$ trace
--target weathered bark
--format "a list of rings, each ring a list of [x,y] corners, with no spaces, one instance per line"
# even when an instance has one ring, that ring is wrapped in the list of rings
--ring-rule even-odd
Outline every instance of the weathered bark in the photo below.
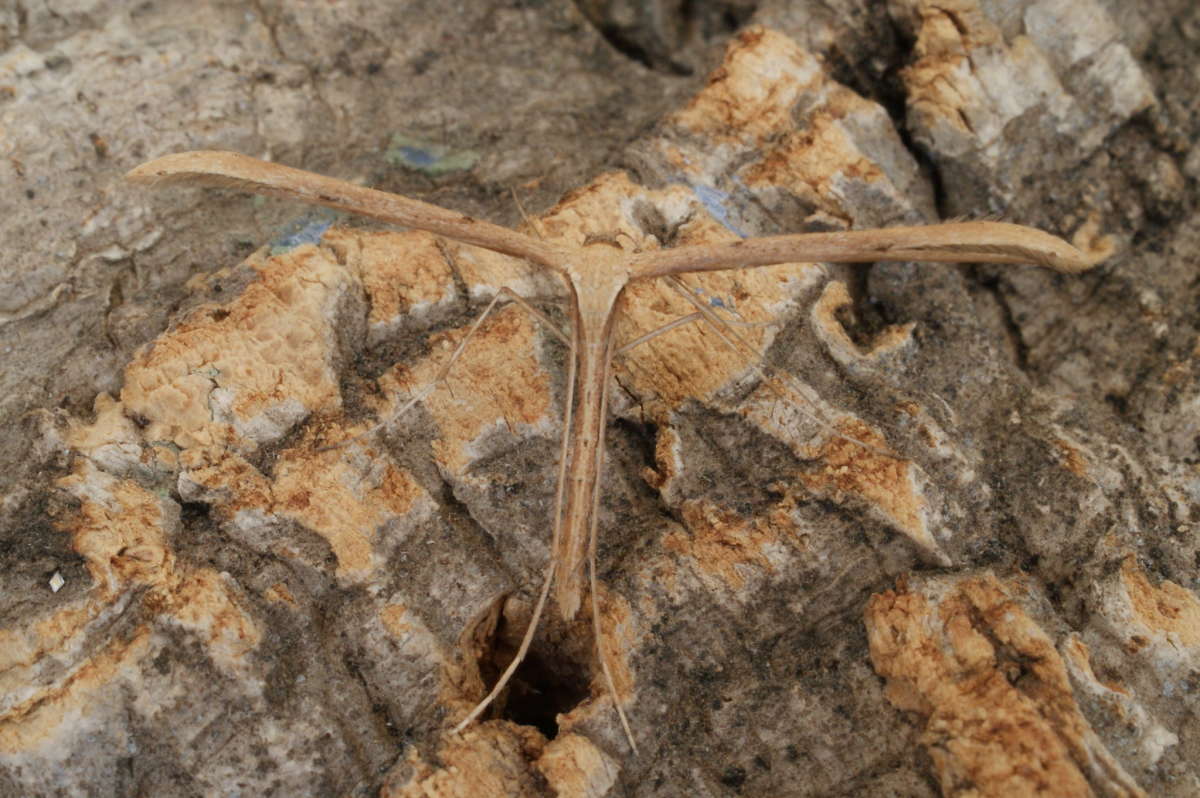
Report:
[[[188,794],[236,790],[298,794],[820,795],[837,794],[1194,794],[1200,786],[1197,688],[1200,660],[1197,306],[1195,180],[1200,177],[1200,11],[1187,1],[1140,4],[1016,0],[764,3],[745,21],[745,2],[702,16],[689,36],[671,2],[642,4],[637,26],[614,4],[587,3],[589,15],[653,70],[611,47],[570,4],[474,4],[457,19],[432,3],[103,6],[0,12],[4,274],[0,545],[0,794]],[[146,195],[121,184],[122,172],[155,154],[203,147],[232,149],[383,187],[510,225],[521,220],[510,188],[534,211],[583,186],[535,221],[547,239],[610,235],[645,248],[769,234],[1001,214],[1112,253],[1096,271],[1074,278],[1026,268],[880,264],[869,268],[799,265],[699,276],[690,283],[752,325],[736,328],[768,357],[765,377],[698,324],[671,331],[617,359],[600,550],[604,634],[642,753],[629,753],[600,678],[588,624],[549,618],[499,718],[448,736],[519,639],[547,556],[563,383],[561,344],[515,306],[489,319],[442,386],[383,432],[330,450],[430,384],[471,318],[500,286],[551,299],[559,286],[525,264],[414,232],[364,232],[287,204],[205,191]],[[626,342],[690,309],[668,288],[635,289],[619,337]],[[725,35],[717,19],[758,24]]]

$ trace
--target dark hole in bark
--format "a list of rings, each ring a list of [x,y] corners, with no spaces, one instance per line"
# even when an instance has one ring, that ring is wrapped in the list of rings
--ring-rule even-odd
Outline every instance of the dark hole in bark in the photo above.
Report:
[[[567,651],[576,647],[549,640],[539,634],[525,658],[510,681],[505,693],[499,697],[490,716],[537,728],[547,739],[554,739],[558,732],[557,716],[570,711],[590,696],[591,674],[587,664],[579,661]],[[521,637],[525,633],[524,618],[517,624],[502,617],[489,649],[479,665],[488,690],[493,687],[516,653]]]
[[[531,651],[514,676],[509,689],[509,697],[500,716],[519,724],[534,726],[549,739],[556,738],[558,731],[557,715],[571,711],[589,695],[587,675],[576,664],[559,658],[545,659],[541,652]]]
[[[848,281],[847,288],[851,296],[851,303],[836,308],[835,316],[847,334],[861,351],[868,351],[873,348],[881,333],[887,328],[889,321],[884,316],[882,307],[870,301],[865,278],[866,271],[862,271],[863,278]]]

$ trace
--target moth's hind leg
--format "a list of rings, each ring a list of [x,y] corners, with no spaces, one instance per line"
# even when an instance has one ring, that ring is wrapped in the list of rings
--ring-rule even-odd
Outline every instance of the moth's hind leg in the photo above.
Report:
[[[560,454],[554,514],[554,533],[550,551],[557,551],[560,533],[567,459],[574,400],[573,393],[576,369],[573,344],[549,318],[534,308],[525,300],[506,288],[502,288],[482,315],[472,327],[471,334],[477,329],[486,315],[495,305],[502,294],[508,295],[539,319],[572,350],[567,384],[569,393],[565,400],[563,424],[563,439]],[[458,733],[481,715],[496,699],[507,686],[527,655],[546,605],[555,569],[555,562],[552,558],[546,564],[541,587],[533,612],[516,653],[486,696],[454,727],[453,732]],[[450,361],[460,354],[465,343],[465,338]],[[444,368],[438,379],[443,377],[448,368]]]
[[[367,438],[384,429],[406,414],[413,407],[426,399],[445,382],[453,367],[465,350],[470,341],[480,329],[486,320],[498,306],[501,300],[506,298],[522,307],[544,323],[549,331],[570,347],[570,340],[554,323],[550,318],[534,307],[525,299],[506,287],[502,287],[483,310],[475,319],[446,362],[430,381],[384,419],[349,438],[321,447],[316,451],[326,451],[339,448]]]

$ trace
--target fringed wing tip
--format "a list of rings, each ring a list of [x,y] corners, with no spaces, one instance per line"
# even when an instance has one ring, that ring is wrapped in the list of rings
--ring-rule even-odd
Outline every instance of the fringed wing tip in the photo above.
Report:
[[[1107,258],[1110,252],[1100,252],[1092,249],[1084,250],[1065,242],[1059,241],[1059,246],[1054,248],[1043,265],[1067,274],[1079,274],[1090,270]]]
[[[221,151],[192,151],[166,155],[137,166],[126,174],[126,179],[137,184],[162,185],[184,182],[220,184],[239,178],[238,171],[239,162],[253,160],[237,153]]]

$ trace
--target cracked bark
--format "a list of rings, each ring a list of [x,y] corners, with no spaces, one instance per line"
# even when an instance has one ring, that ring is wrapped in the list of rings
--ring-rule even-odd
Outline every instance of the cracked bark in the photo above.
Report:
[[[715,86],[690,105],[727,43],[704,19],[691,40],[666,27],[644,33],[656,72],[611,49],[570,5],[477,5],[453,19],[430,3],[258,4],[253,11],[206,4],[37,6],[0,16],[0,124],[8,133],[4,171],[3,440],[0,781],[12,793],[189,794],[231,785],[312,794],[456,790],[449,766],[511,794],[756,794],[1003,793],[1004,764],[1034,779],[1023,788],[1185,795],[1196,791],[1197,556],[1196,181],[1198,15],[1189,3],[1158,2],[1131,21],[1121,3],[912,3],[762,3],[752,19],[820,56],[832,81],[802,82],[807,58],[768,36],[757,40],[789,102],[723,104]],[[872,472],[869,456],[797,436],[780,407],[680,345],[627,358],[611,439],[602,554],[605,597],[629,674],[632,718],[646,753],[630,757],[596,689],[588,629],[548,625],[505,720],[449,741],[443,726],[478,690],[472,664],[457,653],[494,621],[483,677],[518,633],[545,550],[562,352],[521,313],[499,316],[451,399],[420,408],[361,460],[305,457],[302,444],[342,423],[330,401],[363,416],[433,370],[440,347],[496,283],[544,297],[554,287],[522,267],[411,234],[329,232],[319,251],[237,265],[302,210],[209,192],[138,196],[118,176],[148,156],[197,146],[234,149],[387,188],[509,225],[520,221],[509,188],[536,212],[613,166],[630,169],[639,185],[604,183],[594,194],[622,199],[690,234],[762,233],[996,213],[1070,235],[1095,212],[1118,252],[1097,274],[1072,280],[1035,271],[880,264],[859,275],[801,270],[768,310],[749,304],[766,283],[706,287],[747,314],[785,315],[770,362],[800,378],[830,415],[877,434],[913,462],[929,537],[953,564],[939,570],[904,514],[850,478]],[[174,466],[151,440],[211,430],[182,424],[190,405],[165,414],[149,389],[137,407],[126,365],[151,340],[162,359],[181,332],[257,358],[255,339],[227,337],[236,317],[296,352],[284,405],[259,419],[229,379],[215,401],[240,425],[232,457],[209,456],[184,439]],[[1023,740],[969,721],[983,708],[1033,731]],[[587,211],[600,228],[632,224],[612,202]],[[1036,737],[1044,757],[1024,762],[1011,753]],[[726,196],[704,207],[679,181]],[[872,336],[845,335],[848,316],[869,320]],[[730,92],[768,83],[746,81],[725,61]],[[342,299],[307,295],[317,284],[342,289]],[[842,305],[827,279],[852,286]],[[367,499],[347,498],[351,473]]]

